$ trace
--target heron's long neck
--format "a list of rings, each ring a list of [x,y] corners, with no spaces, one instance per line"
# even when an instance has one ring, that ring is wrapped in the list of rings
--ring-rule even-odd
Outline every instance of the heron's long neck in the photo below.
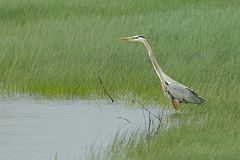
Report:
[[[164,73],[157,62],[155,57],[154,56],[152,52],[151,46],[149,44],[145,39],[143,42],[148,51],[149,56],[154,68],[154,69],[156,72],[161,81],[164,79],[164,75],[166,75]]]

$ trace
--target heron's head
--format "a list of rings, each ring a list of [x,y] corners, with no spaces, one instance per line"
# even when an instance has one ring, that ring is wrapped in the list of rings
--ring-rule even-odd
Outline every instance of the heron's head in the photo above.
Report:
[[[142,35],[135,35],[137,36],[125,37],[120,38],[120,40],[131,41],[140,41],[141,42],[145,40],[145,37]]]

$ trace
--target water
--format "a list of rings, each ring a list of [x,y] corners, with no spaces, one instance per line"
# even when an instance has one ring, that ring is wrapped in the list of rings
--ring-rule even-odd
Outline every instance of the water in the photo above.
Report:
[[[99,146],[105,146],[113,141],[113,139],[117,132],[130,132],[137,128],[145,128],[145,123],[142,109],[134,107],[123,107],[124,103],[120,101],[109,104],[106,100],[58,100],[36,99],[20,96],[16,97],[0,98],[0,160],[53,160],[56,153],[57,153],[59,159],[66,160],[74,160],[85,159],[88,148],[94,143],[95,148]],[[131,123],[123,119],[122,118],[128,119]]]

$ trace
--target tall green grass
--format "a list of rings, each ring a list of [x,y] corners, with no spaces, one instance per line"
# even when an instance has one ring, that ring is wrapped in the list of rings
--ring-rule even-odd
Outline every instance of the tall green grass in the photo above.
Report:
[[[159,82],[150,64],[145,50],[141,44],[128,44],[120,42],[118,38],[124,35],[144,34],[148,38],[163,69],[174,78],[204,93],[206,86],[206,81],[211,81],[216,85],[215,80],[222,76],[222,61],[217,57],[228,56],[224,53],[237,55],[237,49],[232,53],[227,52],[235,47],[239,41],[233,38],[237,36],[238,8],[234,3],[228,6],[223,2],[216,2],[217,6],[212,2],[206,7],[203,3],[192,1],[187,2],[171,1],[154,1],[149,2],[137,1],[127,1],[115,2],[103,0],[97,2],[93,1],[42,1],[22,0],[20,1],[1,1],[0,15],[1,19],[0,43],[1,47],[0,70],[1,87],[6,90],[47,95],[67,95],[88,96],[92,94],[102,94],[102,90],[97,79],[97,73],[101,76],[104,83],[109,91],[116,96],[127,94],[132,91],[134,95],[145,97],[161,96]],[[220,73],[213,78],[209,77],[216,69]],[[229,56],[228,61],[237,61],[233,56]],[[202,77],[208,78],[203,81]],[[213,69],[208,69],[209,65]]]
[[[204,0],[158,0],[149,1],[137,0],[126,1],[92,0],[16,0],[6,1],[0,0],[0,82],[1,92],[41,94],[47,96],[78,96],[82,97],[103,96],[104,93],[96,75],[100,76],[106,88],[115,98],[123,96],[139,97],[149,102],[154,101],[162,105],[170,105],[169,101],[163,96],[158,79],[154,72],[144,47],[139,43],[123,43],[117,39],[122,36],[140,34],[145,35],[152,46],[157,59],[164,71],[174,79],[194,89],[207,99],[205,105],[199,107],[191,105],[181,105],[183,112],[191,110],[191,114],[186,116],[183,114],[180,120],[184,122],[192,118],[192,123],[184,123],[180,127],[158,134],[148,141],[130,141],[123,145],[115,145],[107,156],[113,159],[120,159],[123,154],[125,159],[238,159],[240,147],[239,113],[240,81],[239,67],[240,61],[240,20],[240,1],[234,0],[214,0],[210,1]],[[204,119],[204,123],[199,123],[199,119]]]

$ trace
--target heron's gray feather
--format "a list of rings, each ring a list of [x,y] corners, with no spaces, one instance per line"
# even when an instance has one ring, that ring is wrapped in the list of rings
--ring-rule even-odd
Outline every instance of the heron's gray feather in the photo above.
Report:
[[[198,96],[198,94],[196,92],[189,88],[175,81],[176,82],[171,83],[167,86],[166,87],[165,85],[166,89],[172,98],[179,100],[179,102],[190,103],[194,103],[201,104],[205,101],[204,100],[202,97]]]

